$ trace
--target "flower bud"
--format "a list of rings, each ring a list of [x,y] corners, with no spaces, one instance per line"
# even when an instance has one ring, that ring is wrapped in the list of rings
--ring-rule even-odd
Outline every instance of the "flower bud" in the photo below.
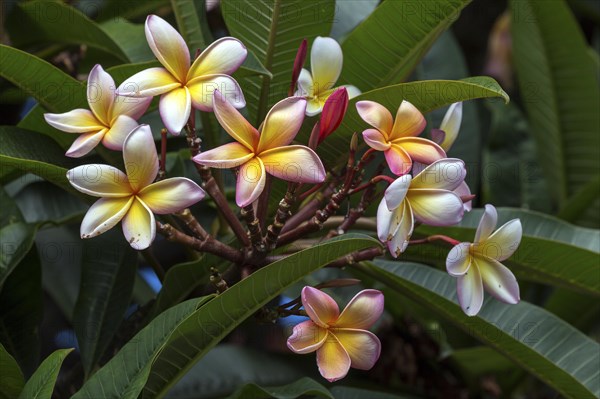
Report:
[[[307,40],[303,39],[302,43],[301,43],[297,52],[293,67],[291,83],[288,94],[288,96],[292,96],[295,90],[295,87],[304,64],[306,58],[307,52]]]
[[[319,144],[339,127],[345,115],[348,106],[349,98],[346,88],[342,87],[333,92],[326,100],[323,109],[320,121]]]

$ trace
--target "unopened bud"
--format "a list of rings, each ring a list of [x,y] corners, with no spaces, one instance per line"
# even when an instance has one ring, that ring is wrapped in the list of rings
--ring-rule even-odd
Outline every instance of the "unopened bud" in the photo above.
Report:
[[[300,73],[304,65],[307,53],[307,40],[303,39],[298,49],[294,63],[293,67],[291,83],[288,93],[289,96],[293,96],[295,89],[296,84],[298,80]]]
[[[471,194],[469,195],[464,195],[460,197],[463,203],[466,203],[476,198],[476,195]]]
[[[356,150],[357,152],[358,144],[358,136],[356,132],[354,132],[352,137],[351,139],[350,146],[350,150],[355,152]]]
[[[317,121],[312,130],[311,133],[308,144],[308,147],[314,150],[316,149],[319,143],[320,127],[320,121]]]
[[[348,93],[346,88],[343,87],[336,90],[329,96],[325,102],[320,120],[319,144],[339,127],[345,115],[348,106],[349,98]]]

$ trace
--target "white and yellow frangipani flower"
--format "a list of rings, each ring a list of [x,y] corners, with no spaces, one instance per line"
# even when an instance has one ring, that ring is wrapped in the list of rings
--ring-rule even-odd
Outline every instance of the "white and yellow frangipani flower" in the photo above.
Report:
[[[414,227],[415,220],[431,226],[449,226],[457,223],[462,219],[464,212],[462,199],[453,191],[465,180],[466,172],[464,162],[458,159],[446,158],[435,162],[428,166],[414,177],[404,175],[396,179],[387,189],[377,211],[377,230],[379,239],[388,246],[390,253],[393,257],[398,257],[406,248]]]
[[[126,174],[112,166],[100,164],[83,165],[68,171],[67,177],[71,185],[80,192],[101,198],[93,204],[84,217],[80,229],[81,238],[89,238],[97,236],[109,230],[122,220],[123,233],[132,247],[139,250],[148,248],[155,238],[156,228],[154,214],[169,214],[185,208],[202,199],[205,195],[203,189],[190,179],[180,177],[166,179],[153,183],[158,173],[159,163],[151,130],[148,125],[140,125],[127,136],[123,145],[123,156]]]
[[[307,100],[306,115],[311,116],[319,114],[322,110],[326,100],[337,89],[334,86],[338,79],[342,70],[343,62],[343,56],[341,47],[336,40],[328,37],[317,37],[314,41],[311,50],[311,72],[303,68],[300,73],[298,80],[298,89],[295,94],[297,96],[304,96]],[[357,87],[350,85],[345,85],[350,99],[357,96],[361,93]]]
[[[518,283],[513,273],[505,266],[501,262],[509,258],[515,252],[519,245],[522,237],[522,226],[519,219],[510,220],[494,232],[498,217],[495,207],[487,204],[476,232],[474,242],[462,242],[453,247],[447,256],[446,267],[449,274],[458,278],[457,283],[457,289],[458,301],[466,315],[472,316],[476,315],[482,307],[484,296],[484,289],[500,301],[510,304],[517,304],[520,300],[520,295]]]
[[[163,67],[150,68],[134,75],[121,84],[118,89],[118,95],[132,97],[151,97],[160,95],[159,110],[164,125],[173,135],[178,135],[188,121],[192,106],[203,111],[213,111],[212,92],[217,89],[227,94],[227,99],[237,108],[244,108],[245,101],[242,91],[236,80],[230,76],[244,61],[247,55],[247,48],[238,40],[231,37],[224,37],[214,42],[199,55],[191,65],[190,52],[182,36],[166,21],[155,15],[151,15],[146,19],[145,28],[146,38],[152,51]]]
[[[77,133],[81,134],[73,143],[65,155],[71,157],[80,157],[88,153],[101,142],[106,147],[113,150],[121,150],[125,139],[130,132],[138,125],[137,120],[142,116],[149,106],[151,99],[131,99],[115,98],[115,83],[111,76],[98,64],[93,67],[88,77],[87,92],[87,99],[90,109],[76,109],[62,114],[46,113],[44,117],[47,123],[57,129],[69,133]]]

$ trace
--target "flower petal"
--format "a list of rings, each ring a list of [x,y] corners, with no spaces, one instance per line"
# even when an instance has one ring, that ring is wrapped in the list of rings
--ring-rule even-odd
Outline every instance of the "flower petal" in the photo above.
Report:
[[[114,101],[111,111],[111,126],[119,116],[126,115],[137,121],[146,111],[152,101],[152,97],[135,97],[117,96]]]
[[[471,196],[471,192],[469,187],[466,182],[463,181],[454,191],[459,197],[466,197]],[[470,212],[472,209],[472,200],[470,200],[466,202],[463,202],[463,207],[465,211],[466,212]]]
[[[417,136],[422,132],[426,125],[426,121],[422,113],[411,103],[405,100],[403,100],[397,112],[393,127],[392,128],[390,136],[390,140],[396,139],[404,137]]]
[[[317,363],[320,374],[331,383],[345,377],[347,374],[351,365],[351,361],[350,357],[344,348],[338,340],[333,334],[328,334],[326,339],[322,346],[317,351]]]
[[[460,128],[462,120],[462,108],[463,110],[462,102],[458,102],[451,105],[445,115],[440,125],[440,129],[444,131],[445,135],[444,139],[440,145],[445,151],[448,151],[455,141],[458,135]]]
[[[339,315],[339,309],[337,304],[328,294],[318,289],[306,285],[302,290],[301,295],[301,300],[304,308],[311,320],[318,325],[322,327],[327,327],[336,321]]]
[[[215,41],[209,46],[196,58],[187,74],[188,81],[196,77],[211,74],[225,74],[230,75],[236,71],[242,64],[247,57],[248,51],[242,42],[235,38],[231,37],[224,37]]]
[[[520,300],[519,285],[513,273],[506,267],[497,261],[493,259],[481,257],[476,257],[475,261],[480,272],[484,287],[492,295],[497,299],[508,304],[517,304]]]
[[[151,97],[163,94],[183,85],[168,71],[161,67],[154,67],[142,71],[135,74],[122,83],[117,90],[117,96],[138,97]]]
[[[84,133],[77,137],[72,144],[65,154],[66,156],[75,158],[80,157],[87,154],[99,144],[102,140],[108,130],[105,128],[97,132],[88,133]]]
[[[499,261],[502,261],[509,258],[515,252],[519,245],[522,237],[522,226],[519,219],[513,219],[502,226],[491,235],[482,243],[487,250],[485,251],[484,255]]]
[[[332,332],[346,351],[351,360],[351,367],[362,370],[370,370],[375,364],[379,358],[381,350],[381,343],[377,336],[369,331],[357,329],[335,329]]]
[[[131,196],[132,192],[126,175],[118,169],[112,166],[100,164],[90,164],[79,166],[68,171],[67,176],[70,184],[77,190],[81,192],[92,196],[113,198]]]
[[[332,88],[339,77],[342,69],[343,59],[342,49],[336,40],[328,37],[317,37],[314,41],[311,50],[311,66],[313,82],[313,93],[317,95]]]
[[[185,82],[190,65],[190,57],[189,50],[182,36],[167,22],[161,18],[155,15],[151,15],[146,18],[145,29],[146,38],[151,49],[154,54],[164,67],[175,77],[181,82]]]
[[[381,291],[370,289],[365,289],[356,294],[344,309],[332,327],[338,328],[367,329],[371,327],[380,317],[384,308],[384,297]]]
[[[464,313],[470,316],[476,315],[480,310],[482,306],[484,297],[484,292],[481,274],[476,264],[469,268],[469,270],[464,275],[458,276],[457,285],[457,291],[458,301]]]
[[[133,196],[128,197],[112,198],[101,198],[92,205],[84,217],[80,229],[80,234],[82,239],[91,238],[99,235],[109,230],[113,227],[125,216],[134,200]]]
[[[114,97],[115,83],[112,77],[107,73],[103,69],[100,64],[96,64],[89,73],[87,85],[87,100],[92,112],[94,113],[95,117],[105,125],[109,126],[111,121],[110,114],[110,110],[114,101]]]
[[[297,96],[309,97],[310,98],[314,97],[313,90],[313,81],[311,73],[306,69],[303,68],[300,73],[298,78],[297,85],[297,90],[294,95]]]
[[[390,233],[390,226],[392,222],[395,212],[389,211],[385,198],[383,198],[380,202],[378,207],[376,219],[377,225],[377,231],[378,237],[380,241],[385,243],[391,238]]]
[[[192,103],[194,107],[202,111],[208,112],[212,112],[214,108],[213,97],[215,91],[220,91],[227,101],[236,108],[240,109],[244,107],[246,103],[242,90],[236,80],[228,75],[220,74],[215,74],[211,75],[205,75],[194,79],[188,82],[187,86],[192,97]]]
[[[239,207],[244,207],[253,203],[260,195],[265,187],[266,177],[265,169],[262,161],[258,157],[254,157],[249,161],[245,163],[240,167],[237,179],[236,190],[236,202]]]
[[[177,177],[159,181],[144,187],[138,194],[138,196],[154,214],[168,214],[176,212],[188,207],[203,199],[205,195],[205,191],[189,178]]]
[[[302,125],[306,108],[306,100],[301,97],[291,97],[280,101],[271,108],[266,116],[260,135],[257,151],[257,155],[269,149],[289,145],[295,137]]]
[[[351,85],[344,85],[341,87],[345,87],[346,88],[348,93],[349,99],[352,99],[356,97],[362,93],[360,89],[355,86]]]
[[[295,326],[294,326],[292,335],[288,338],[287,343],[288,348],[295,353],[300,354],[305,354],[313,352],[320,348],[325,341],[328,335],[327,329],[320,327],[310,320],[307,320]]]
[[[410,204],[408,201],[404,201],[400,207],[394,211],[395,217],[394,221],[390,227],[394,230],[391,232],[392,237],[388,242],[388,249],[391,255],[396,259],[403,252],[405,251],[409,243],[409,241],[414,229],[414,215]]]
[[[363,138],[367,144],[372,148],[379,151],[385,151],[389,149],[391,145],[380,131],[376,129],[367,129],[362,132]]]
[[[107,127],[97,120],[93,113],[89,110],[85,109],[75,109],[73,110],[62,114],[46,113],[44,114],[44,118],[49,125],[59,130],[70,133],[82,133],[97,132]]]
[[[394,144],[400,146],[409,154],[412,160],[427,164],[430,164],[436,161],[447,157],[446,154],[441,147],[430,140],[418,137],[406,137],[404,138],[400,138],[391,142]]]
[[[462,200],[453,192],[445,190],[429,189],[413,189],[411,188],[407,195],[409,201],[416,219],[421,222],[433,226],[447,226],[456,224],[462,220],[464,214],[464,210]]]
[[[194,157],[193,161],[199,164],[215,168],[231,168],[239,166],[250,160],[255,155],[247,147],[237,142],[232,142],[207,151],[204,151]]]
[[[465,274],[469,270],[471,263],[471,256],[470,251],[471,243],[467,242],[463,242],[454,246],[449,252],[447,256],[446,263],[446,268],[448,273],[453,276],[460,276]]]
[[[163,122],[168,131],[174,135],[178,136],[187,122],[191,111],[191,96],[187,87],[181,87],[183,88],[178,88],[162,95],[159,104],[159,111]]]
[[[412,181],[411,188],[421,188],[440,189],[453,191],[462,183],[463,183],[467,173],[464,162],[462,160],[454,158],[446,158],[437,161],[428,166],[415,176]],[[415,172],[413,167],[413,173]]]
[[[122,150],[124,141],[127,136],[132,130],[138,126],[138,123],[132,118],[126,115],[119,115],[114,121],[111,127],[104,135],[102,142],[104,146],[110,149],[120,151]]]
[[[308,98],[306,110],[306,115],[309,116],[313,116],[317,115],[322,112],[323,107],[324,105],[324,101],[321,101],[320,98]]]
[[[156,224],[154,215],[143,202],[136,198],[131,205],[129,210],[123,219],[122,226],[123,232],[131,247],[137,250],[142,250],[148,248],[154,240],[156,233]]]
[[[411,158],[403,148],[397,145],[392,144],[390,148],[384,152],[385,157],[389,167],[392,172],[396,175],[400,176],[408,173],[412,166],[412,162]]]
[[[391,211],[399,207],[404,200],[406,196],[408,190],[411,185],[412,179],[410,175],[405,175],[398,178],[391,183],[385,191],[384,196],[389,210]]]
[[[301,183],[319,183],[325,180],[326,173],[323,164],[316,153],[309,148],[301,145],[293,145],[289,146],[276,148],[264,152],[259,155],[268,173],[283,180]]]
[[[237,141],[245,146],[248,150],[253,152],[257,145],[259,140],[259,132],[242,116],[240,112],[235,109],[234,106],[229,103],[219,90],[214,90],[214,113],[220,124],[229,135]]]
[[[360,101],[355,104],[361,118],[370,125],[387,135],[386,140],[391,133],[393,124],[393,117],[389,110],[380,104],[372,101]]]
[[[475,237],[474,242],[476,244],[486,240],[488,238],[495,228],[497,223],[497,212],[494,206],[486,203],[485,207],[484,212],[477,228]]]
[[[158,158],[151,130],[149,125],[144,124],[137,127],[126,137],[123,147],[123,156],[128,179],[132,188],[135,192],[152,183],[156,177],[158,170]]]

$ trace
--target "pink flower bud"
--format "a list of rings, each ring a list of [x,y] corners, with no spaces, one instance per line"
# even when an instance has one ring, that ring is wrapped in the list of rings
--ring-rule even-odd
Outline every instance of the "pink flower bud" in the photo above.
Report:
[[[339,127],[345,115],[348,106],[349,98],[346,88],[342,87],[333,92],[326,100],[323,109],[320,121],[319,144]]]
[[[295,90],[295,87],[299,77],[301,71],[305,62],[306,57],[307,53],[307,40],[303,39],[302,43],[301,43],[297,52],[293,67],[291,83],[288,94],[290,96],[292,96]]]

